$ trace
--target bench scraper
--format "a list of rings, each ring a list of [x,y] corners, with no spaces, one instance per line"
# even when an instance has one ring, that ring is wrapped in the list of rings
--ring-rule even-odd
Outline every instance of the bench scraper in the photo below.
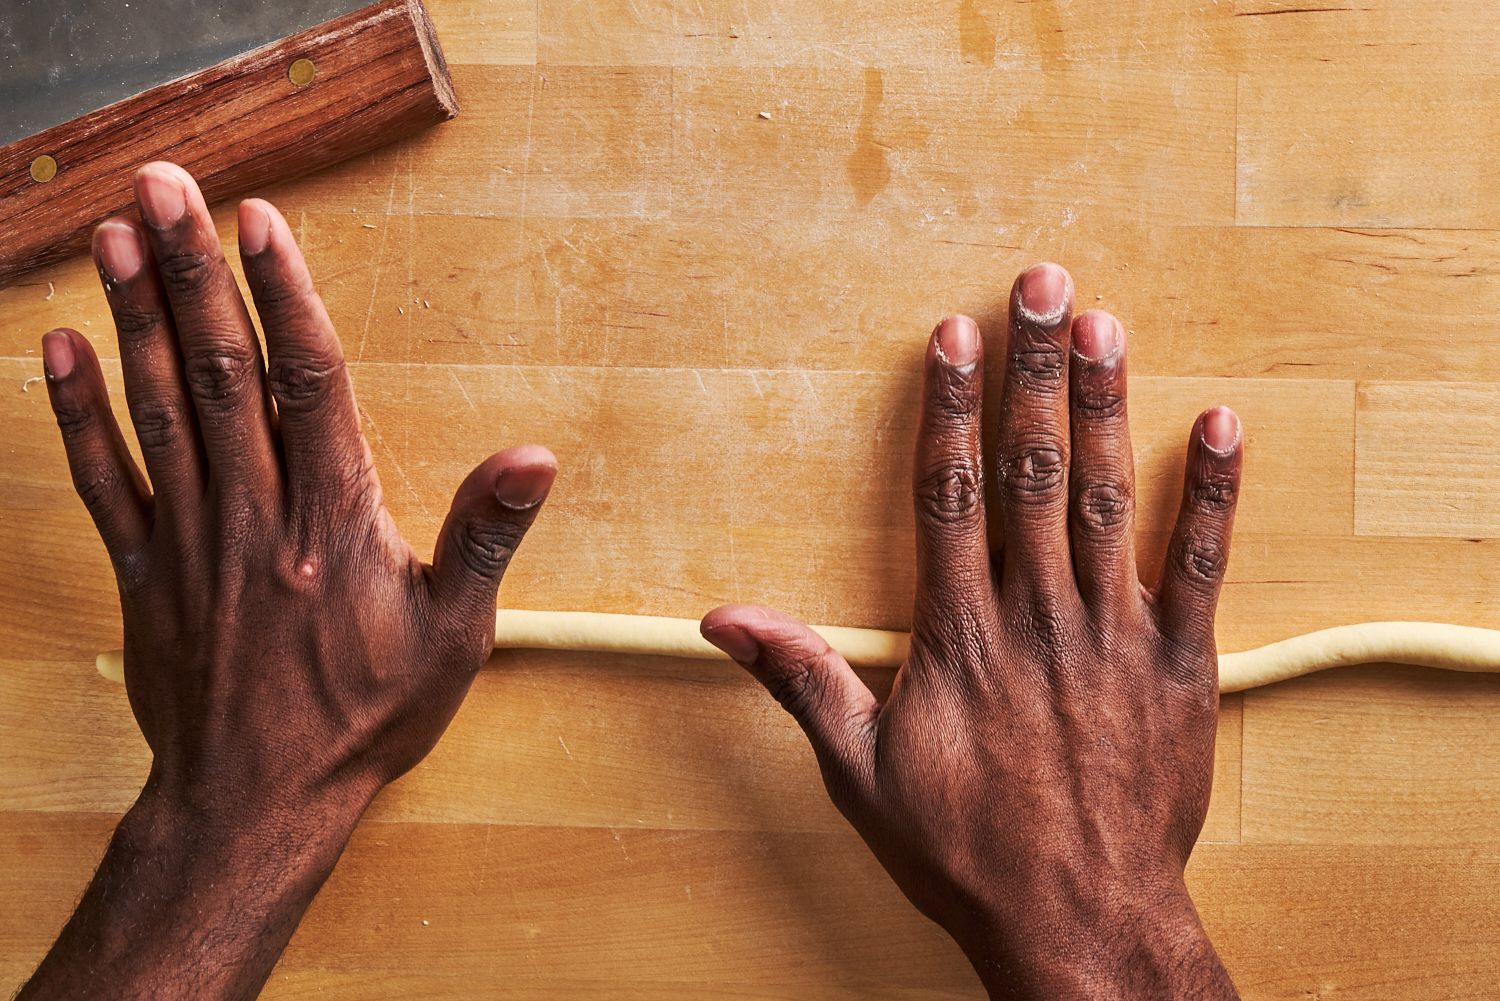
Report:
[[[135,167],[157,158],[176,161],[196,176],[210,203],[330,165],[453,117],[458,109],[446,65],[422,0],[223,0],[0,0],[0,288],[26,272],[85,248],[93,225],[132,206],[130,183]]]

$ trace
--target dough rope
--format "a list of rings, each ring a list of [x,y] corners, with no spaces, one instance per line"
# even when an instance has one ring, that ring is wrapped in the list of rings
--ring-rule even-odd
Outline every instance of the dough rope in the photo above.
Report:
[[[1219,655],[1220,692],[1237,692],[1336,667],[1375,663],[1395,663],[1466,672],[1500,672],[1500,630],[1434,623],[1392,621],[1340,626],[1298,636],[1247,651]],[[502,609],[497,611],[495,648],[581,651],[701,659],[723,659],[724,655],[699,635],[698,620],[588,612],[533,611]],[[855,667],[898,667],[904,662],[909,644],[908,633],[836,626],[812,626]],[[123,653],[111,650],[96,657],[96,668],[106,679],[123,681]]]

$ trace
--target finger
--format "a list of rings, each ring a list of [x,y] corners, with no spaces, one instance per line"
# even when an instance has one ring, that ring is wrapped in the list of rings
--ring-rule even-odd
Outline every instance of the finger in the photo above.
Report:
[[[240,256],[266,341],[268,357],[267,382],[276,405],[292,511],[305,510],[304,497],[332,497],[367,478],[361,430],[352,387],[340,343],[285,218],[268,202],[254,198],[239,205]]]
[[[212,480],[262,491],[280,482],[279,463],[273,443],[269,405],[259,344],[237,285],[222,250],[204,199],[195,182],[181,167],[166,163],[151,163],[137,171],[136,195],[148,238],[171,309],[181,351],[186,384],[192,398]]]
[[[465,625],[484,626],[492,638],[497,589],[510,561],[550,489],[556,474],[556,461],[551,452],[539,446],[519,446],[490,456],[461,483],[438,539],[433,568],[433,593],[440,606],[449,606]]]
[[[975,321],[961,315],[943,320],[928,341],[921,420],[915,452],[914,489],[916,512],[919,615],[942,614],[944,610],[989,601],[993,593],[986,539],[981,466],[982,342]]]
[[[873,762],[873,742],[880,704],[845,660],[811,629],[776,610],[744,605],[728,605],[717,608],[704,617],[699,627],[703,637],[748,670],[796,720],[810,740],[830,787],[837,781],[867,781]]]
[[[1054,264],[1038,264],[1019,275],[1011,294],[1008,354],[1000,424],[999,489],[1003,520],[1004,578],[1008,586],[1057,594],[1073,587],[1068,538],[1067,464],[1068,460],[1068,362],[1072,280],[1066,271]]]
[[[150,499],[144,482],[131,456],[110,407],[108,394],[96,355],[87,339],[74,331],[59,328],[43,337],[43,357],[50,402],[60,429],[75,489],[89,512],[114,563],[119,567],[137,555],[144,547],[149,537]]]
[[[1112,618],[1138,606],[1141,592],[1134,551],[1134,471],[1126,404],[1126,353],[1124,327],[1108,312],[1092,310],[1077,316],[1072,325],[1072,355],[1070,367],[1071,459],[1070,482],[1072,497],[1071,545],[1076,579],[1084,600],[1096,615]]]
[[[1218,407],[1201,414],[1194,427],[1189,444],[1183,502],[1169,547],[1158,595],[1164,629],[1170,632],[1180,630],[1212,640],[1214,612],[1224,576],[1237,499],[1242,458],[1242,433],[1238,417],[1228,408]]]
[[[191,512],[200,506],[205,482],[205,463],[165,295],[153,266],[143,233],[133,222],[115,218],[100,225],[93,234],[93,251],[116,327],[128,407],[153,490],[157,511]]]

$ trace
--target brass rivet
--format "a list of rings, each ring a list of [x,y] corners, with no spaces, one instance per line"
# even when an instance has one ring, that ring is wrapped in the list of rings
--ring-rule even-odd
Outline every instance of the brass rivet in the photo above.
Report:
[[[58,172],[58,162],[50,155],[44,154],[35,158],[30,165],[30,175],[35,182],[40,183],[49,182],[55,178]]]
[[[305,58],[299,58],[290,65],[288,75],[290,82],[299,87],[304,87],[312,82],[316,74],[316,67],[312,60]]]

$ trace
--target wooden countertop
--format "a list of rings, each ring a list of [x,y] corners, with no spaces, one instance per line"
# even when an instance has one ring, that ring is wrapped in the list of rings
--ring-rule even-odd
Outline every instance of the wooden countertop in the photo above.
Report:
[[[1162,551],[1190,417],[1214,402],[1236,406],[1249,433],[1244,499],[1218,631],[1226,651],[1341,622],[1406,617],[1500,626],[1500,130],[1500,6],[1478,0],[1391,0],[1319,10],[1268,0],[897,0],[699,4],[660,0],[430,0],[464,109],[459,119],[414,141],[270,193],[299,231],[343,336],[389,504],[418,549],[430,547],[453,487],[479,456],[520,440],[550,444],[563,464],[556,491],[501,592],[508,604],[693,616],[726,599],[769,601],[816,621],[905,626],[913,562],[907,480],[921,347],[934,320],[956,309],[994,318],[1015,271],[1045,257],[1072,269],[1082,304],[1113,308],[1132,330],[1132,405],[1148,559]],[[432,758],[380,799],[271,980],[270,998],[779,999],[936,1001],[981,996],[957,949],[909,908],[827,802],[800,733],[747,677],[719,665],[512,654],[496,658]],[[1374,1001],[1492,997],[1500,970],[1500,679],[1375,666],[1225,698],[1214,805],[1190,874],[1201,911],[1247,999]],[[120,640],[110,569],[69,481],[39,376],[39,334],[66,322],[91,335],[117,384],[111,328],[90,264],[78,259],[0,293],[0,900],[0,992],[22,981],[62,923],[147,765],[122,692],[93,674],[91,656]]]

